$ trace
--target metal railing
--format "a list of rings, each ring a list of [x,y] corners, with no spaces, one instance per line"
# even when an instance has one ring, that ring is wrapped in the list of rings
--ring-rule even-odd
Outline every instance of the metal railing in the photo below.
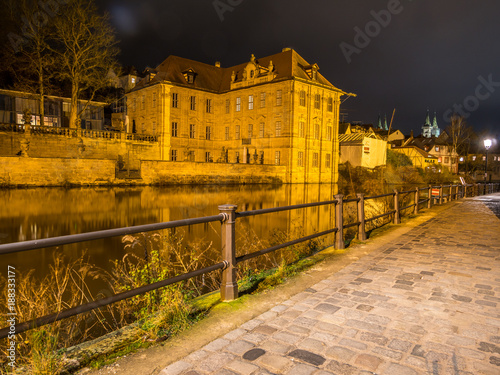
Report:
[[[357,236],[359,240],[366,240],[366,223],[388,216],[393,216],[393,224],[401,223],[401,215],[408,209],[413,208],[413,213],[418,214],[420,206],[425,202],[430,209],[434,203],[476,195],[492,193],[500,190],[500,184],[474,184],[465,186],[459,185],[433,186],[400,192],[396,190],[391,193],[367,197],[358,193],[355,198],[345,199],[343,195],[336,195],[334,200],[241,212],[237,212],[237,206],[229,204],[219,206],[219,215],[113,229],[0,245],[0,255],[76,243],[125,235],[220,221],[221,225],[221,241],[222,261],[207,267],[114,295],[29,321],[16,324],[15,329],[16,334],[80,314],[144,293],[217,270],[223,270],[220,291],[222,301],[238,299],[238,288],[236,270],[238,264],[256,257],[335,232],[335,247],[342,250],[345,246],[344,237],[344,229],[357,226]],[[236,220],[241,218],[313,207],[319,206],[335,206],[335,227],[330,229],[237,257],[235,240],[236,230]],[[366,219],[365,201],[379,198],[388,198],[393,200],[392,209]],[[357,203],[357,219],[351,223],[344,223],[343,206],[350,203]],[[0,329],[0,339],[8,336],[10,327]],[[413,196],[412,203],[402,207],[403,197]],[[419,195],[427,190],[427,198],[421,200]]]

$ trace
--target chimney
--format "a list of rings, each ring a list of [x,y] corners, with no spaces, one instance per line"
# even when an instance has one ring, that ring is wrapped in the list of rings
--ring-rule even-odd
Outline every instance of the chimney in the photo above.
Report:
[[[221,65],[220,61],[216,61],[215,63],[215,67],[216,67],[220,68],[221,66]]]
[[[414,138],[414,133],[412,129],[411,131],[410,138],[414,139],[412,138]]]

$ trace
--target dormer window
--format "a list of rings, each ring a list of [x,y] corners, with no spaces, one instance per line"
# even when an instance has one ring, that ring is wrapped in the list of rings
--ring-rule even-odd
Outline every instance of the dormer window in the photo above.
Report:
[[[309,78],[313,80],[317,80],[319,67],[317,64],[311,64],[313,65],[305,66],[304,69],[305,71],[309,77]]]
[[[254,70],[251,70],[250,73],[250,78],[253,79],[254,77]]]
[[[183,75],[185,79],[188,84],[193,84],[195,79],[196,74],[194,70],[190,68],[190,69],[187,70],[183,72]]]

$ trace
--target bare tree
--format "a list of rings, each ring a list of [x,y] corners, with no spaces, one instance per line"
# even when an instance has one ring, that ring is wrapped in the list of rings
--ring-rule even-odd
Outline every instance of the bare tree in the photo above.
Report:
[[[451,118],[451,122],[446,130],[450,138],[451,144],[453,149],[453,153],[456,153],[457,156],[467,156],[470,150],[471,144],[475,137],[475,134],[471,126],[468,125],[464,117],[454,114]],[[465,168],[468,170],[468,167]]]
[[[55,30],[53,51],[56,55],[59,68],[56,76],[61,80],[68,81],[71,85],[71,92],[70,127],[75,129],[78,125],[78,120],[98,91],[109,85],[107,77],[110,70],[116,70],[117,65],[115,58],[118,53],[117,43],[107,15],[99,15],[93,0],[69,0],[60,13],[54,20],[54,26]],[[78,103],[85,93],[86,103],[79,108]]]
[[[3,63],[14,79],[13,89],[33,94],[39,102],[40,125],[44,125],[45,110],[44,97],[53,90],[50,83],[55,65],[54,56],[50,50],[48,42],[51,34],[50,17],[46,10],[41,8],[41,3],[34,0],[20,0],[16,1],[6,1],[7,13],[13,22],[21,19],[20,35],[13,32],[8,33],[9,44],[4,47]]]

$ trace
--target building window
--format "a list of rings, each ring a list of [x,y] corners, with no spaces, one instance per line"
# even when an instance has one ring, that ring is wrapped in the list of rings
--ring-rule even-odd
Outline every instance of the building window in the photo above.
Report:
[[[313,153],[313,157],[312,164],[313,167],[318,167],[318,162],[319,158],[317,157],[319,157],[318,153]]]
[[[156,121],[153,121],[152,124],[152,134],[155,135],[156,135]]]
[[[229,114],[230,112],[230,99],[226,99],[226,114]]]
[[[235,130],[235,139],[239,140],[240,138],[240,125],[236,125]]]
[[[134,98],[133,101],[133,111],[136,111],[136,98]],[[68,111],[69,113],[69,110]]]
[[[190,138],[194,139],[195,137],[195,124],[190,124]]]
[[[240,159],[239,154],[239,152],[236,152],[235,155],[235,163],[239,163]]]
[[[303,167],[303,152],[301,151],[299,151],[298,154],[297,164],[299,167]]]
[[[266,94],[265,92],[261,92],[260,97],[260,107],[263,108],[265,107],[266,103]]]
[[[275,151],[275,165],[280,165],[280,151]]]
[[[254,106],[254,99],[253,95],[249,95],[248,104],[248,108],[249,110],[253,110]]]
[[[196,110],[196,98],[195,96],[191,96],[190,99],[190,109],[192,110]]]
[[[299,102],[300,106],[305,106],[306,104],[306,93],[303,89],[301,92],[300,90],[300,100]]]
[[[472,156],[472,161],[476,161],[476,156],[474,156],[476,155]]]
[[[206,102],[206,112],[208,113],[212,113],[212,99],[207,99]]]
[[[300,137],[304,137],[304,129],[305,125],[304,121],[300,121],[299,124],[299,132],[298,136]]]
[[[242,98],[238,97],[236,99],[236,110],[238,113],[241,109],[241,99]]]
[[[265,133],[265,123],[263,122],[260,123],[259,132],[259,137],[262,138],[264,137]]]
[[[172,122],[172,124],[171,133],[172,137],[177,137],[178,135],[178,123],[176,122]]]
[[[438,163],[442,163],[442,157],[438,157]]]
[[[152,96],[152,107],[155,108],[156,106],[156,93],[153,93]]]
[[[174,108],[178,108],[178,93],[172,93],[172,107]]]
[[[281,121],[277,121],[276,124],[276,135],[274,136],[279,137],[281,136]]]
[[[320,109],[321,96],[318,94],[316,94],[315,97],[314,108],[316,109]]]
[[[253,138],[253,124],[249,124],[248,127],[248,138]]]
[[[205,162],[210,162],[212,161],[210,152],[205,152]]]
[[[314,129],[314,138],[318,140],[320,139],[320,128],[319,124],[315,124]]]
[[[333,112],[333,100],[330,96],[330,98],[328,98],[327,107],[327,111],[329,112]]]
[[[276,97],[276,104],[277,106],[281,106],[282,104],[282,90],[277,90]]]
[[[440,147],[439,146],[435,146],[435,151],[438,152],[440,151]]]
[[[225,140],[229,140],[229,127],[225,127]]]
[[[206,126],[206,139],[209,140],[211,139],[211,128],[210,126]]]
[[[145,95],[142,95],[142,107],[143,111],[145,108],[145,104],[146,100],[145,99]]]
[[[141,123],[141,133],[144,134],[145,132],[145,123]]]
[[[447,164],[449,163],[449,157],[445,157],[444,159],[444,163]]]
[[[325,166],[326,168],[330,168],[331,166],[331,154],[327,153],[326,155]]]
[[[326,136],[328,141],[331,141],[332,139],[332,128],[331,126],[327,126],[327,132]]]
[[[485,161],[486,161],[486,156],[482,156],[482,160]]]
[[[177,161],[177,150],[171,150],[171,161]]]

